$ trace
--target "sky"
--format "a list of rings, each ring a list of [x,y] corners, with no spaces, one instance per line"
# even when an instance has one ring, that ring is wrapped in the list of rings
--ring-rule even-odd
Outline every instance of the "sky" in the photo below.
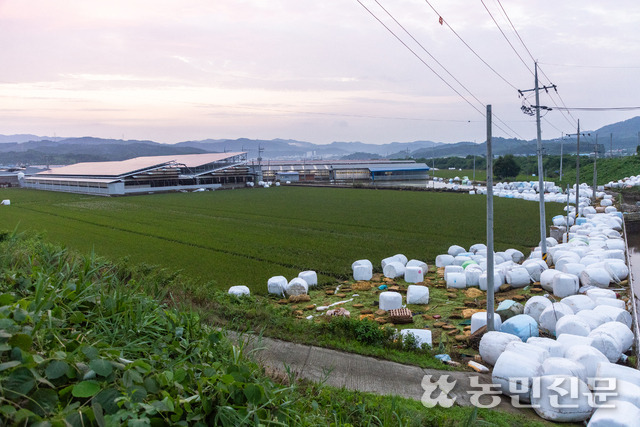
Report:
[[[260,0],[111,0],[107,2],[80,0],[0,0],[0,134],[32,133],[37,135],[152,140],[165,143],[212,138],[293,139],[321,144],[337,141],[359,141],[373,144],[427,140],[440,142],[485,141],[487,133],[485,105],[492,105],[493,136],[535,139],[535,117],[523,114],[521,105],[537,105],[532,91],[523,100],[516,91],[534,88],[534,60],[539,62],[540,86],[555,84],[559,94],[541,92],[540,105],[553,108],[542,112],[542,138],[559,138],[564,133],[575,133],[578,118],[582,129],[591,130],[640,115],[640,110],[564,111],[557,108],[640,107],[640,2],[636,0],[597,1],[593,0],[532,1],[484,0]]]

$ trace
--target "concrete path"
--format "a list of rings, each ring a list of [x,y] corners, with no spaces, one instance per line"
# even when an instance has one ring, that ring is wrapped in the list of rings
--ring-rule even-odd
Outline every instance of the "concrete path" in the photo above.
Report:
[[[245,334],[243,337],[253,351],[254,359],[263,366],[283,372],[290,371],[300,378],[336,387],[385,395],[395,395],[420,401],[426,392],[422,385],[426,375],[431,377],[425,380],[425,386],[432,385],[431,401],[435,400],[443,390],[435,385],[439,381],[450,383],[455,380],[455,385],[447,394],[447,400],[455,400],[456,405],[472,406],[472,391],[480,392],[482,389],[477,384],[491,385],[491,375],[465,372],[428,369],[325,348],[288,342],[270,338],[259,338]],[[498,394],[500,402],[494,409],[531,416],[538,418],[533,409],[519,409],[512,406],[509,398]],[[488,393],[479,399],[481,404],[488,405],[492,398]]]

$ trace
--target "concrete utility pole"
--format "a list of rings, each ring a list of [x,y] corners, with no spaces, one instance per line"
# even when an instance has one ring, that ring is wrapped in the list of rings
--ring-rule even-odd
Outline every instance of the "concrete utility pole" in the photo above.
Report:
[[[563,141],[564,135],[562,131],[561,134],[561,142],[560,140],[561,145],[560,162],[560,181],[562,181],[563,173]]]
[[[491,128],[492,124],[491,105],[487,105],[486,115],[487,121],[487,163],[486,167],[487,175],[487,263],[487,331],[494,331],[494,252],[493,219],[493,171],[492,160],[493,160],[491,143],[492,135]]]
[[[610,158],[614,157],[613,156],[612,147],[612,133],[610,133]]]
[[[576,206],[576,219],[579,215],[579,184],[580,186],[579,178],[580,156],[580,135],[581,137],[580,128],[580,122],[578,118],[577,123],[577,139],[576,162],[576,196],[575,200]],[[583,135],[590,136],[590,133],[582,134]],[[567,134],[568,137],[573,135]]]
[[[596,200],[597,180],[597,168],[598,146],[598,134],[596,134],[596,140],[594,152],[594,161],[593,182],[593,190],[592,199],[594,205]]]

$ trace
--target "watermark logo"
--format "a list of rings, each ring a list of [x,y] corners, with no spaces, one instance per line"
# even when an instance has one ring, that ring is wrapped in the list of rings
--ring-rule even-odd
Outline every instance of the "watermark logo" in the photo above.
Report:
[[[421,401],[425,407],[432,408],[438,405],[447,408],[451,407],[455,403],[456,397],[450,398],[448,394],[452,391],[456,384],[455,378],[452,382],[448,382],[449,375],[442,375],[434,382],[431,381],[431,375],[425,375],[422,380],[421,384],[424,391]],[[432,395],[439,390],[439,394],[433,399]]]

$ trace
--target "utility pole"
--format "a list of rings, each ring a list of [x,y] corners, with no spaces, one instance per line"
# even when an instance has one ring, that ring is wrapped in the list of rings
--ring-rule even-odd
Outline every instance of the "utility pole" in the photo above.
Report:
[[[561,134],[561,144],[560,163],[560,181],[562,181],[563,173],[563,141],[564,135],[562,131]]]
[[[487,330],[492,332],[495,328],[494,319],[494,246],[493,223],[493,183],[492,148],[491,143],[492,135],[491,128],[492,124],[491,105],[487,105],[486,115],[487,121],[487,162],[486,166],[487,178],[487,270]]]
[[[612,133],[610,133],[610,158],[614,157],[613,156],[612,147]]]
[[[537,62],[535,62],[535,85],[534,89],[526,90],[521,90],[518,92],[522,95],[524,92],[535,91],[535,99],[536,105],[532,106],[535,110],[537,130],[537,144],[539,200],[540,224],[540,244],[543,261],[547,262],[546,228],[545,201],[544,200],[544,175],[542,157],[541,125],[540,122],[540,109],[551,110],[551,108],[540,106],[539,95],[538,74],[538,69]],[[548,88],[556,89],[555,85],[543,86],[543,89],[548,92]],[[530,114],[530,108],[525,108],[523,105],[523,110],[526,114]]]
[[[576,194],[575,198],[576,214],[576,218],[580,217],[579,216],[579,189],[580,183],[579,179],[580,157],[580,135],[581,137],[580,128],[580,122],[578,118],[577,123],[577,131],[576,136],[577,136],[576,159]],[[583,136],[591,134],[589,133],[585,134],[582,134]],[[568,134],[567,136],[572,136]]]
[[[475,162],[476,156],[474,153],[473,158],[473,177],[472,181],[475,181],[475,172],[476,166]]]
[[[598,134],[596,134],[596,140],[594,152],[594,161],[593,182],[593,193],[592,198],[594,206],[596,201],[597,179],[597,168],[598,146]]]

